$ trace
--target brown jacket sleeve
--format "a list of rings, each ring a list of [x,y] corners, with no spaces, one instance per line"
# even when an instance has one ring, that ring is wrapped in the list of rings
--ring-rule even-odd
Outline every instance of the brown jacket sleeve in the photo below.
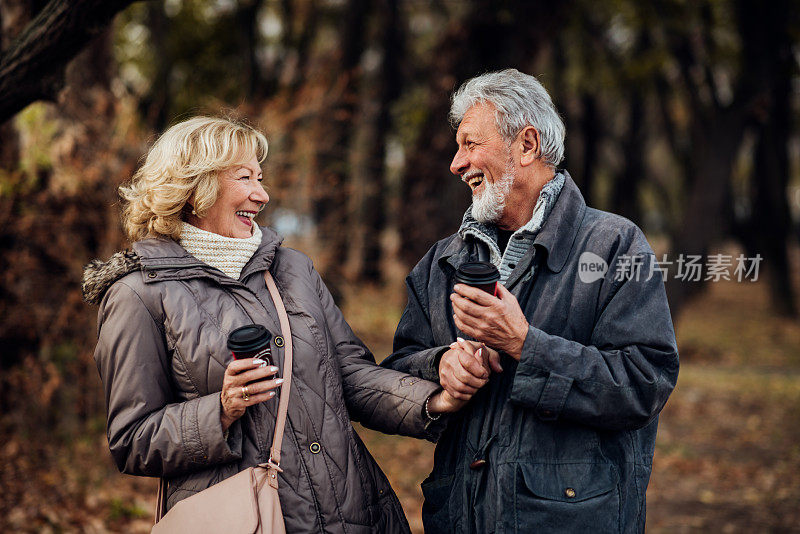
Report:
[[[383,432],[436,440],[442,429],[442,419],[435,423],[423,416],[423,405],[430,396],[441,389],[440,385],[410,375],[378,366],[372,354],[357,337],[345,320],[341,311],[335,304],[331,295],[316,271],[312,269],[328,326],[333,339],[342,378],[345,402],[352,420],[357,421],[369,428]]]
[[[130,474],[152,476],[171,476],[217,464],[240,460],[241,432],[238,424],[232,425],[227,441],[223,435],[220,419],[221,406],[219,392],[179,402],[174,397],[170,379],[169,354],[161,322],[140,296],[123,278],[111,287],[102,302],[98,314],[98,341],[94,356],[103,384],[107,409],[107,432],[110,450],[120,471]],[[130,277],[140,276],[135,272]]]

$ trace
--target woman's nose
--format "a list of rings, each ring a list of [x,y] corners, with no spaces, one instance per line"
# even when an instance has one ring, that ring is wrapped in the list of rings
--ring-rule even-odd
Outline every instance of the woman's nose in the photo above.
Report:
[[[254,188],[250,195],[250,200],[263,204],[269,203],[270,198],[268,194],[265,189],[261,186],[260,182],[255,182]]]

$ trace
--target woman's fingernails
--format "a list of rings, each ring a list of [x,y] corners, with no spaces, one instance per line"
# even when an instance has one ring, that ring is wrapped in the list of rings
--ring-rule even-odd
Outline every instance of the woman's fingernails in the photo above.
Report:
[[[266,366],[266,361],[262,359],[258,358],[253,358],[253,364],[261,367]]]
[[[464,340],[463,338],[459,337],[457,337],[457,341],[459,342],[463,342]]]
[[[284,381],[284,379],[282,378],[275,380],[275,384],[278,385],[282,384]]]
[[[269,371],[274,373],[278,371],[278,367],[274,366],[270,366],[272,367],[269,367]]]

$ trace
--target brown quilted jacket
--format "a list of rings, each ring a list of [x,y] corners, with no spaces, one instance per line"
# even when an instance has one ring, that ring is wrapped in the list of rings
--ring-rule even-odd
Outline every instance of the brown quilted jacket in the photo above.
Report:
[[[152,238],[135,243],[132,252],[118,253],[107,262],[92,262],[84,274],[84,295],[88,301],[100,304],[95,358],[104,387],[107,406],[109,448],[119,468],[125,473],[166,478],[169,483],[167,507],[244,469],[267,460],[277,408],[276,399],[251,407],[223,436],[220,420],[220,394],[225,366],[232,358],[225,345],[229,331],[255,321],[275,333],[280,332],[277,314],[264,283],[263,272],[269,268],[281,292],[290,320],[294,347],[293,378],[283,451],[279,493],[288,532],[408,532],[408,525],[395,493],[351,426],[351,419],[379,431],[433,439],[437,431],[427,425],[422,413],[424,401],[440,387],[436,384],[376,366],[372,355],[350,329],[310,261],[298,251],[281,247],[279,235],[264,227],[262,244],[236,281],[193,257],[174,241]],[[282,369],[283,352],[273,344],[273,361]]]

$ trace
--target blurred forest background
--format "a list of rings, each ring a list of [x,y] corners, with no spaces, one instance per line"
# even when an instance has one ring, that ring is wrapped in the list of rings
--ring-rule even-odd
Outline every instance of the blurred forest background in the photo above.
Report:
[[[648,503],[648,530],[655,532],[800,531],[800,325],[798,315],[800,204],[799,72],[800,6],[796,0],[567,0],[556,2],[505,0],[0,0],[0,530],[20,532],[148,532],[155,499],[155,481],[117,474],[106,447],[103,397],[93,358],[96,309],[81,302],[79,283],[83,264],[127,247],[121,231],[117,187],[130,177],[154,136],[173,122],[201,112],[241,117],[265,131],[272,145],[264,169],[272,202],[261,218],[287,237],[287,243],[312,255],[352,324],[381,360],[391,349],[391,335],[405,303],[403,276],[434,242],[455,230],[470,199],[467,188],[447,171],[456,143],[446,119],[451,91],[462,81],[484,71],[512,67],[537,75],[552,95],[568,126],[565,164],[591,205],[624,215],[643,227],[659,256],[726,254],[762,257],[758,280],[678,281],[672,264],[666,285],[677,328],[682,363],[679,384],[662,416]],[[432,464],[431,444],[359,430],[400,495],[413,528],[421,530],[419,486]]]

